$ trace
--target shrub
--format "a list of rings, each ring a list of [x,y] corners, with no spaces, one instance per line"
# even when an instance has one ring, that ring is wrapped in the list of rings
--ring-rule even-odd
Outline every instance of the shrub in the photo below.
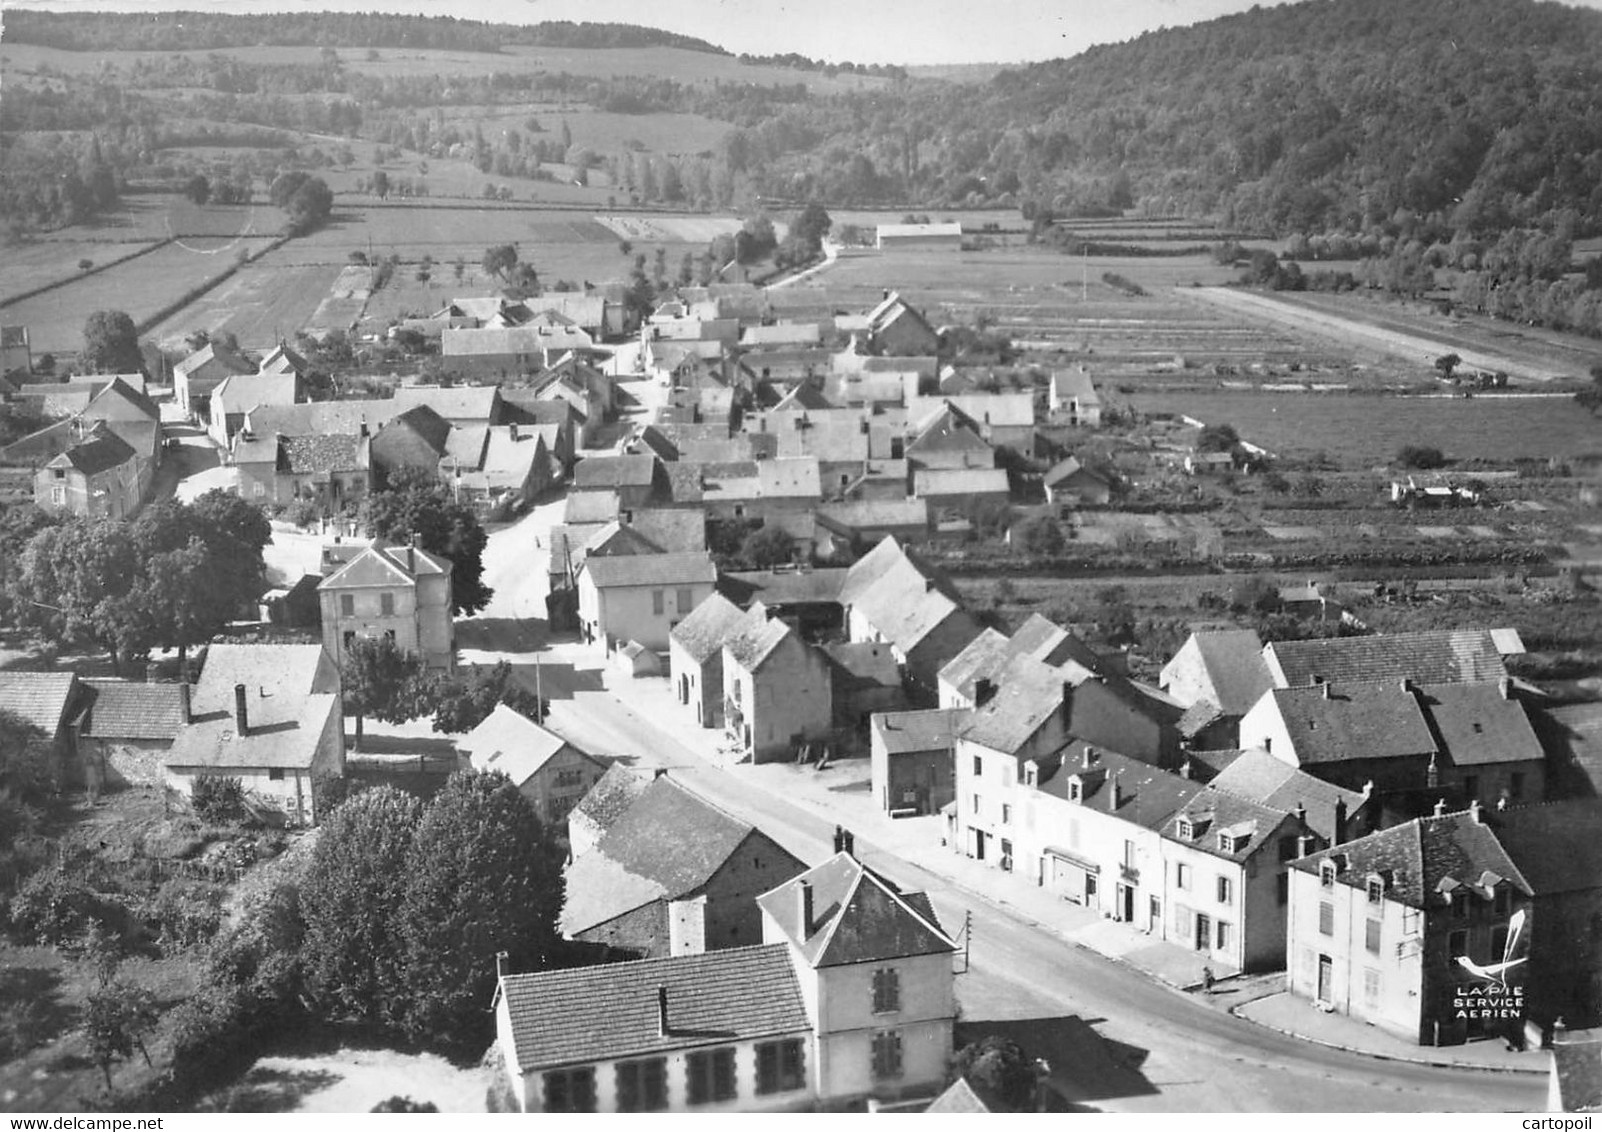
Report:
[[[408,1096],[395,1095],[381,1102],[373,1107],[369,1112],[400,1113],[439,1113],[438,1107],[431,1102],[415,1102]]]
[[[205,943],[215,936],[222,923],[221,891],[215,884],[176,877],[166,882],[139,907],[139,917],[164,950],[171,952]]]
[[[21,937],[43,945],[54,946],[73,941],[82,935],[100,904],[94,893],[79,881],[69,876],[60,868],[48,868],[36,872],[27,878],[10,902],[9,915],[12,930]]]
[[[1441,450],[1432,446],[1414,445],[1405,445],[1397,452],[1397,461],[1403,467],[1420,470],[1429,470],[1444,467],[1447,461]]]
[[[240,820],[244,814],[244,798],[242,784],[238,778],[222,776],[203,776],[196,780],[192,793],[192,805],[196,814],[205,821],[222,823]]]

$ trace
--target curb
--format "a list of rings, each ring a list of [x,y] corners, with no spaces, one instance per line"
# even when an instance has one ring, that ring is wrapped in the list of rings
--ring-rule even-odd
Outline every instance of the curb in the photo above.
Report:
[[[1239,1012],[1248,1003],[1228,1008],[1227,1013],[1255,1026],[1305,1042],[1379,1060],[1405,1063],[1435,1068],[1489,1072],[1506,1074],[1547,1075],[1550,1071],[1548,1067],[1536,1068],[1532,1067],[1491,1065],[1437,1059],[1408,1057],[1383,1053],[1316,1038],[1257,1020]]]

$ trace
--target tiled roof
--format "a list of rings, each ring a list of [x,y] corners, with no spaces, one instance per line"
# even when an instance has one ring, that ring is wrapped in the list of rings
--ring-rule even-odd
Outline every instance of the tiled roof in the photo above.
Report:
[[[913,473],[914,494],[920,498],[1004,494],[1010,492],[1008,473],[1001,468],[968,468],[964,469],[915,469]]]
[[[1012,657],[996,676],[996,690],[989,700],[975,708],[968,724],[962,732],[962,737],[996,751],[1013,755],[1062,707],[1064,675],[1060,670],[1030,657]]]
[[[136,457],[136,451],[119,437],[109,432],[99,432],[91,438],[73,446],[50,462],[49,466],[53,467],[65,463],[87,476],[93,476],[123,465]]]
[[[1210,784],[1219,790],[1259,803],[1277,811],[1294,812],[1299,805],[1304,808],[1306,824],[1327,842],[1335,842],[1335,809],[1337,802],[1344,802],[1348,818],[1369,800],[1364,794],[1333,785],[1295,768],[1259,748],[1243,752],[1215,775]]]
[[[961,731],[968,714],[965,709],[929,709],[920,711],[876,713],[871,717],[871,726],[874,734],[879,737],[887,754],[891,756],[907,753],[954,748],[956,734]]]
[[[927,530],[929,522],[928,505],[926,499],[909,498],[889,500],[868,500],[821,504],[816,513],[821,523],[854,531],[894,527],[914,527]]]
[[[966,1078],[959,1078],[943,1092],[923,1111],[927,1114],[987,1114],[993,1111],[975,1091]]]
[[[1490,811],[1485,817],[1509,856],[1537,895],[1602,888],[1602,804],[1594,799],[1577,799]]]
[[[608,490],[582,491],[575,490],[568,495],[564,506],[563,521],[568,524],[603,523],[614,520],[619,516],[621,505],[617,492]]]
[[[0,710],[17,716],[39,729],[48,737],[54,737],[71,703],[76,677],[73,672],[28,672],[0,670]]]
[[[1085,404],[1100,404],[1100,397],[1095,389],[1090,374],[1078,367],[1053,371],[1051,378],[1052,389],[1060,399],[1076,399]]]
[[[938,672],[939,680],[953,687],[964,696],[972,697],[976,680],[982,676],[987,677],[999,670],[1012,655],[1011,638],[996,629],[986,627]]]
[[[456,742],[457,749],[467,755],[474,769],[483,772],[498,771],[507,775],[515,785],[521,786],[541,770],[550,759],[568,745],[564,739],[505,704],[500,702],[491,713],[471,731]]]
[[[1046,663],[1060,667],[1070,661],[1089,671],[1099,671],[1103,666],[1102,658],[1086,643],[1070,631],[1054,623],[1039,613],[1033,613],[1013,632],[1011,640],[1012,652],[1032,656]]]
[[[713,655],[720,652],[727,637],[745,619],[745,612],[720,594],[715,592],[693,609],[690,614],[670,630],[670,637],[698,664],[703,663]]]
[[[1523,704],[1505,694],[1505,686],[1499,683],[1426,684],[1418,689],[1419,699],[1450,762],[1457,766],[1471,766],[1505,762],[1526,762],[1544,759],[1544,753]]]
[[[966,612],[941,578],[902,552],[888,561],[888,567],[864,590],[847,597],[859,575],[854,566],[842,591],[842,602],[848,604],[870,624],[880,636],[889,641],[905,654],[909,654],[924,638],[949,619],[957,618],[971,626],[974,636],[980,628]],[[877,547],[857,565],[868,562],[880,551]]]
[[[399,546],[362,548],[342,566],[323,580],[318,588],[354,587],[411,584],[419,577],[449,574],[453,567],[449,560],[413,546],[404,544]]]
[[[1064,800],[1070,797],[1070,780],[1077,777],[1081,780],[1083,804],[1088,808],[1107,813],[1146,829],[1160,830],[1178,810],[1204,790],[1203,785],[1128,756],[1074,740],[1055,753],[1050,761],[1061,763],[1047,776],[1043,775],[1038,788],[1043,792]]]
[[[1208,700],[1202,699],[1197,701],[1184,710],[1176,726],[1179,734],[1186,739],[1193,739],[1214,722],[1227,718],[1227,714],[1217,705]]]
[[[724,576],[721,584],[729,594],[744,603],[756,598],[769,606],[790,604],[837,603],[848,574],[848,567],[733,572]]]
[[[578,803],[574,812],[586,818],[603,832],[611,827],[645,790],[655,776],[649,771],[642,771],[618,762],[607,770]]]
[[[214,766],[308,768],[330,717],[340,714],[338,673],[320,645],[214,644],[208,647],[205,665],[191,693],[193,722],[180,731],[164,761],[172,767]],[[237,734],[234,686],[245,686],[248,735]]]
[[[618,556],[586,559],[584,568],[597,588],[656,585],[665,587],[699,582],[714,583],[718,572],[707,553],[681,553],[672,554]]]
[[[822,494],[818,460],[814,456],[757,461],[756,468],[760,494],[765,498],[796,498],[816,501]]]
[[[1552,1047],[1552,1080],[1560,1112],[1587,1113],[1602,1110],[1602,1030],[1570,1030],[1556,1035]]]
[[[1192,848],[1235,861],[1242,861],[1263,848],[1285,819],[1286,812],[1217,789],[1210,785],[1200,788],[1162,828],[1163,837],[1189,844]],[[1193,836],[1187,839],[1180,836],[1179,821],[1185,817],[1192,819]],[[1236,837],[1227,850],[1220,842],[1220,834],[1233,833]],[[1206,818],[1205,829],[1196,824],[1198,818]]]
[[[1263,659],[1263,645],[1253,630],[1196,631],[1191,639],[1199,653],[1214,694],[1214,700],[1227,714],[1244,715],[1274,684],[1271,674]]]
[[[760,896],[757,902],[795,946],[805,961],[816,968],[952,952],[956,947],[932,915],[926,902],[916,906],[892,883],[843,852]],[[799,923],[799,887],[807,883],[812,891],[813,918],[810,924]]]
[[[391,399],[363,399],[304,403],[288,405],[261,405],[247,410],[247,421],[252,432],[264,436],[276,433],[287,436],[343,434],[357,435],[364,424],[372,433],[410,405]]]
[[[497,411],[500,401],[500,392],[497,386],[403,386],[394,390],[393,401],[401,412],[418,406],[427,406],[443,418],[454,423],[469,421],[496,423]]]
[[[1432,754],[1438,749],[1414,694],[1395,683],[1349,683],[1278,689],[1271,693],[1300,764],[1315,765],[1354,759],[1368,759]]]
[[[590,334],[576,326],[562,327],[539,325],[522,325],[505,327],[447,328],[442,331],[441,354],[447,357],[486,356],[527,356],[553,350],[562,351],[594,346],[594,339]]]
[[[666,553],[684,553],[706,551],[706,517],[698,511],[685,509],[643,508],[634,511],[628,525]]]
[[[235,373],[253,373],[256,368],[240,356],[213,343],[209,343],[200,349],[189,355],[174,366],[174,376],[185,377],[215,362],[221,371]]]
[[[910,456],[925,452],[969,451],[989,455],[993,450],[970,425],[966,416],[947,403],[942,403],[914,426],[916,431],[907,441],[906,448]]]
[[[1497,681],[1507,674],[1491,630],[1443,630],[1396,634],[1270,643],[1263,653],[1283,688],[1309,684],[1316,678],[1332,681],[1410,679],[1417,683],[1447,683]]]
[[[280,470],[290,474],[312,474],[355,471],[366,471],[368,464],[366,438],[347,434],[335,435],[313,435],[281,436],[279,446]]]
[[[1317,874],[1321,862],[1329,858],[1337,861],[1339,882],[1362,887],[1371,873],[1389,877],[1387,894],[1401,902],[1419,908],[1445,904],[1449,892],[1456,886],[1481,886],[1486,873],[1512,882],[1520,891],[1533,895],[1533,891],[1488,825],[1474,819],[1468,810],[1435,817],[1418,818],[1292,862],[1292,868]]]
[[[889,646],[878,642],[837,642],[823,646],[823,651],[831,662],[859,686],[872,686],[900,689],[902,684],[899,666]]]
[[[739,667],[748,672],[755,672],[794,630],[784,621],[769,617],[759,602],[751,608],[746,617],[725,640],[724,649],[729,658]]]
[[[82,734],[91,738],[138,740],[172,740],[184,724],[182,689],[179,684],[145,683],[92,677],[84,681],[89,691],[87,711],[83,719]]]
[[[980,427],[1023,427],[1035,424],[1033,392],[1005,393],[951,394],[939,399],[949,404]],[[909,412],[916,414],[937,399],[917,398],[909,407]]]
[[[451,424],[429,405],[421,404],[411,407],[391,418],[375,435],[375,440],[380,440],[392,430],[408,430],[417,436],[437,455],[445,453],[452,430]]]
[[[569,1064],[582,1064],[808,1032],[810,1025],[787,945],[775,944],[504,977],[501,984],[510,1017],[517,1067],[523,1072]],[[666,991],[669,1032],[664,1035],[659,1024],[659,996]]]
[[[116,375],[90,401],[86,409],[91,415],[95,415],[114,401],[121,401],[133,407],[151,420],[159,420],[159,409],[142,388],[137,388],[121,375]]]
[[[650,487],[654,481],[657,458],[648,453],[639,455],[595,456],[585,458],[575,465],[573,483],[575,490],[615,489],[627,486]]]

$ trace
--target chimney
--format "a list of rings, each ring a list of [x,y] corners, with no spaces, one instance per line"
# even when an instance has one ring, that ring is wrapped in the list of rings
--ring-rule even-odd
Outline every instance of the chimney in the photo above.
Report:
[[[369,438],[369,429],[364,415],[359,422],[359,436],[362,438]]]
[[[1332,697],[1332,685],[1326,682],[1321,685],[1322,691],[1322,695],[1325,700],[1330,700]]]
[[[833,839],[833,853],[837,854],[843,851],[844,844],[843,827],[837,824],[834,830]]]
[[[1446,812],[1446,803],[1444,798],[1440,798],[1433,807],[1433,816],[1438,818],[1444,816]]]
[[[1096,750],[1093,746],[1086,744],[1083,749],[1082,760],[1082,768],[1088,770],[1092,768],[1097,760],[1097,755]]]
[[[1498,811],[1502,811],[1507,808],[1508,800],[1508,794],[1504,791],[1499,795],[1496,807]]]
[[[1314,838],[1308,834],[1303,834],[1298,836],[1297,841],[1297,851],[1298,859],[1307,857],[1313,852]]]
[[[1500,695],[1505,700],[1511,699],[1512,683],[1510,677],[1504,676],[1498,681]]]
[[[1374,781],[1371,779],[1366,781],[1361,792],[1365,799],[1370,798],[1374,790]]]
[[[1300,801],[1298,801],[1293,811],[1294,815],[1299,822],[1305,822],[1306,818],[1306,806]]]
[[[1470,801],[1469,814],[1472,821],[1477,824],[1483,824],[1483,820],[1481,806],[1477,798]]]
[[[813,926],[813,890],[811,884],[804,880],[799,880],[796,887],[797,913],[800,935],[803,941],[810,936]]]
[[[974,700],[975,706],[982,706],[991,700],[996,694],[997,688],[993,681],[985,677],[976,679],[975,685]]]
[[[410,544],[414,549],[421,549],[421,534],[415,531],[411,533]]]
[[[1272,747],[1272,736],[1264,737],[1262,741],[1262,748],[1265,753],[1271,753]]]
[[[1405,694],[1411,694],[1414,690],[1414,685],[1410,678],[1403,677],[1400,682],[1400,690]]]
[[[509,424],[509,436],[512,441],[516,442],[520,440],[518,423],[513,422]]]
[[[1112,774],[1110,782],[1110,791],[1109,795],[1111,808],[1115,810],[1122,805],[1122,793],[1120,785],[1121,768]]]
[[[854,835],[851,831],[847,830],[843,832],[843,852],[848,856],[854,857]]]
[[[1439,772],[1435,754],[1432,752],[1430,760],[1426,770],[1426,786],[1432,788],[1439,785]]]
[[[659,1031],[659,1036],[665,1038],[671,1035],[671,1029],[668,1017],[668,990],[665,985],[657,987],[657,996]]]
[[[1184,760],[1179,770],[1180,776],[1188,780],[1192,778],[1193,772],[1193,761],[1188,755]]]
[[[1336,844],[1343,844],[1347,839],[1346,834],[1347,830],[1348,810],[1345,800],[1337,798],[1334,806],[1333,825],[1333,837]]]
[[[183,724],[189,724],[193,722],[193,715],[191,701],[191,686],[185,678],[179,685],[179,699]]]
[[[510,973],[509,968],[509,953],[503,950],[496,953],[496,970],[498,979],[503,978]]]
[[[234,692],[235,696],[235,709],[237,732],[241,737],[248,735],[247,696],[245,684],[235,684]]]

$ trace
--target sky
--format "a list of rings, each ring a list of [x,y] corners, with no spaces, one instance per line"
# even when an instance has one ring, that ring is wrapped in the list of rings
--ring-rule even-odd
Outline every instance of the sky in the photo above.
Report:
[[[1197,23],[1254,6],[1254,0],[0,0],[0,16],[8,6],[68,10],[158,11],[179,8],[254,13],[293,10],[394,11],[510,23],[533,23],[547,20],[634,23],[697,36],[736,53],[773,54],[792,52],[832,62],[920,64],[1012,63],[1070,56],[1096,44],[1127,40],[1149,30]],[[1571,0],[1578,5],[1602,10],[1602,0]],[[1298,0],[1256,0],[1266,6]]]

